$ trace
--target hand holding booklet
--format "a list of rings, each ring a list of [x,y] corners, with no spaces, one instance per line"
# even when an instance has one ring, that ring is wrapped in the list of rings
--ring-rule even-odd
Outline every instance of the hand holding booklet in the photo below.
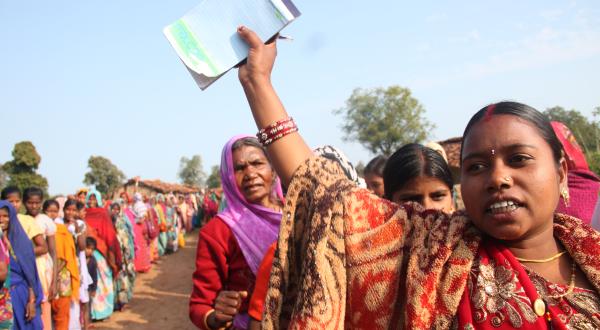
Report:
[[[164,33],[178,55],[192,75],[199,87],[203,90],[247,57],[249,49],[248,45],[239,37],[236,31],[239,26],[243,25],[255,31],[260,38],[265,42],[274,36],[292,21],[301,14],[290,0],[204,0],[200,4],[178,20],[164,28]]]

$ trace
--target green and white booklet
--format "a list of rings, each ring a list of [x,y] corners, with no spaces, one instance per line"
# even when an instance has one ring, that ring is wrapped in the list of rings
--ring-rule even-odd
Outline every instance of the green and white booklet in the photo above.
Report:
[[[274,36],[292,21],[301,14],[290,0],[203,0],[200,4],[178,20],[164,28],[164,34],[199,86],[203,90],[247,57],[249,49],[248,45],[237,35],[237,29],[241,24],[255,31],[261,39],[265,42]]]

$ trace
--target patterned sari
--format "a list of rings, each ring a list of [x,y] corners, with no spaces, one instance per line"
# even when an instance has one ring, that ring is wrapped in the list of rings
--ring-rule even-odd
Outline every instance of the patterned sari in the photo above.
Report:
[[[262,323],[262,329],[398,329],[402,328],[419,329],[484,329],[488,328],[523,329],[573,328],[590,329],[600,328],[598,292],[600,288],[600,234],[574,217],[557,214],[554,220],[554,235],[563,245],[577,266],[586,276],[594,291],[577,289],[559,301],[552,296],[566,289],[559,284],[550,283],[525,270],[501,244],[483,236],[463,212],[448,216],[438,211],[426,210],[414,203],[399,205],[381,199],[347,180],[338,165],[315,156],[297,170],[289,186],[277,250],[273,264]],[[534,306],[539,297],[544,309]]]
[[[108,318],[113,313],[114,307],[115,295],[112,271],[103,255],[98,250],[94,250],[93,255],[97,263],[97,270],[98,274],[96,295],[91,301],[91,314],[92,320],[102,320]]]
[[[116,279],[116,286],[117,302],[120,304],[127,304],[132,297],[134,284],[136,276],[134,260],[135,260],[135,248],[133,227],[132,227],[130,222],[125,218],[125,215],[119,215],[115,221],[115,228],[117,232],[117,236],[121,249],[123,260],[121,268]]]

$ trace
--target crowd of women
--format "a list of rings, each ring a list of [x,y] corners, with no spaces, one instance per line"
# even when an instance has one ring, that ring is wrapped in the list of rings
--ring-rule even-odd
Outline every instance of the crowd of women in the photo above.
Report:
[[[460,158],[460,182],[455,182],[442,150],[434,145],[406,144],[388,158],[378,157],[366,167],[364,181],[340,152],[331,146],[310,150],[299,133],[296,123],[286,112],[269,79],[276,56],[276,42],[264,44],[253,31],[241,26],[237,31],[250,47],[248,60],[239,66],[238,75],[259,131],[255,137],[235,136],[223,146],[220,171],[225,205],[200,231],[189,312],[192,322],[201,329],[349,329],[410,329],[600,329],[600,233],[593,228],[600,180],[588,167],[583,154],[567,128],[559,123],[551,123],[541,112],[518,102],[500,102],[483,107],[472,116],[463,133]]]
[[[196,196],[155,195],[148,199],[136,192],[131,200],[127,193],[122,193],[118,199],[112,202],[103,202],[101,194],[94,190],[81,189],[75,195],[44,200],[44,191],[34,186],[22,191],[15,187],[7,187],[1,192],[0,211],[0,227],[2,235],[0,242],[0,329],[88,329],[94,326],[92,322],[107,319],[113,312],[123,310],[132,298],[136,274],[150,271],[153,264],[163,256],[175,252],[185,244],[183,234],[202,224]],[[208,197],[208,211],[213,208]]]

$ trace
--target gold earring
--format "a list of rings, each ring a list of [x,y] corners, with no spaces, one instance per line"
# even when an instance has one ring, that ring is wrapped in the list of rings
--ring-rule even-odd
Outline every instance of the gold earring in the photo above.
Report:
[[[568,188],[562,188],[561,191],[561,195],[563,200],[564,206],[568,208],[570,204],[570,197]]]

